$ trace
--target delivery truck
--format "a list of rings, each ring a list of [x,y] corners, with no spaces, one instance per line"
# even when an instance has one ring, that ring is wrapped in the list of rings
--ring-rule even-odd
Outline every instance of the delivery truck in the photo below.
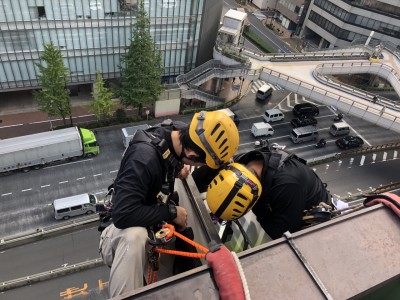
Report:
[[[141,124],[143,125],[138,125],[121,129],[122,133],[122,141],[125,148],[129,146],[129,142],[130,142],[132,138],[135,134],[137,130],[145,130],[151,127],[150,125],[146,124]]]
[[[99,154],[100,150],[95,135],[91,130],[75,127],[17,137],[0,140],[0,173],[7,173],[16,170],[21,170],[26,172],[32,169],[38,169],[46,165],[51,163],[67,161],[81,157],[90,157]]]
[[[252,133],[254,137],[266,136],[273,135],[274,131],[274,130],[270,124],[268,123],[263,122],[259,122],[257,123],[253,123],[251,130],[251,134]]]
[[[226,114],[233,120],[237,127],[239,125],[240,121],[238,116],[232,111],[228,108],[224,108],[224,109],[217,110],[223,112]]]

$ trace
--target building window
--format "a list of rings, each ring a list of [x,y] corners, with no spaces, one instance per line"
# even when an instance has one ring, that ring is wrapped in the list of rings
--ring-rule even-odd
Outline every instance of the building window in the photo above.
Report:
[[[37,7],[38,17],[41,18],[46,18],[46,16],[45,7],[43,6],[39,6]]]

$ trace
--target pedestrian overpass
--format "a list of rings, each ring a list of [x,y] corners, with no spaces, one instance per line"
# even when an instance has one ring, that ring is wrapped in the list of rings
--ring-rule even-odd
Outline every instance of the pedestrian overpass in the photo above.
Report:
[[[309,53],[293,53],[265,54],[252,50],[225,44],[218,40],[214,48],[214,60],[209,61],[193,70],[176,78],[181,90],[182,98],[195,98],[206,102],[206,108],[223,103],[226,99],[218,98],[215,94],[200,88],[201,84],[214,78],[224,79],[222,78],[241,77],[247,80],[254,80],[261,79],[271,84],[276,85],[322,104],[332,106],[345,113],[359,117],[375,124],[400,133],[400,102],[394,101],[380,97],[378,103],[374,98],[375,94],[358,89],[333,79],[328,75],[370,73],[385,79],[390,83],[398,95],[400,95],[400,56],[394,47],[385,47],[382,53],[384,57],[376,62],[368,60],[374,50],[365,46],[354,46],[350,48],[321,51]]]

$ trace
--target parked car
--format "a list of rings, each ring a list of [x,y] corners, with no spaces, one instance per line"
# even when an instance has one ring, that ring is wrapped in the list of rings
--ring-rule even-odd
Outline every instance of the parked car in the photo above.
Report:
[[[302,127],[310,125],[317,125],[317,119],[316,119],[313,117],[303,117],[305,116],[301,117],[295,118],[291,120],[291,125],[296,128],[298,127]]]
[[[360,138],[361,137],[348,135],[337,140],[336,139],[336,144],[339,148],[343,149],[347,149],[361,147],[364,143],[364,141]]]
[[[302,116],[300,115],[307,116],[315,116],[319,115],[319,108],[315,105],[307,102],[307,103],[296,104],[293,109],[292,111],[295,116]]]

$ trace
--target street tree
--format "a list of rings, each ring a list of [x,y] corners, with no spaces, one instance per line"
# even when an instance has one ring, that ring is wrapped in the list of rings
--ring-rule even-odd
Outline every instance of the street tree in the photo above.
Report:
[[[37,77],[42,88],[33,92],[34,97],[38,103],[40,111],[47,112],[49,115],[62,117],[64,122],[64,126],[66,126],[65,116],[71,115],[72,109],[68,90],[66,88],[66,83],[69,76],[69,69],[64,65],[62,57],[61,51],[55,47],[52,42],[44,45],[44,50],[41,56],[41,63],[35,63],[39,71],[38,76]]]
[[[126,48],[126,52],[122,57],[120,66],[122,73],[121,81],[120,102],[126,106],[138,107],[139,116],[142,116],[143,105],[148,104],[153,104],[164,89],[161,83],[161,78],[164,72],[162,64],[161,54],[150,34],[150,21],[144,8],[143,1],[140,1],[135,23],[132,26],[132,31],[130,45]]]
[[[92,91],[93,100],[88,106],[89,109],[94,112],[97,120],[106,120],[113,115],[116,104],[112,101],[113,93],[105,86],[101,72],[98,69],[97,74],[97,78],[95,83],[93,93]]]

